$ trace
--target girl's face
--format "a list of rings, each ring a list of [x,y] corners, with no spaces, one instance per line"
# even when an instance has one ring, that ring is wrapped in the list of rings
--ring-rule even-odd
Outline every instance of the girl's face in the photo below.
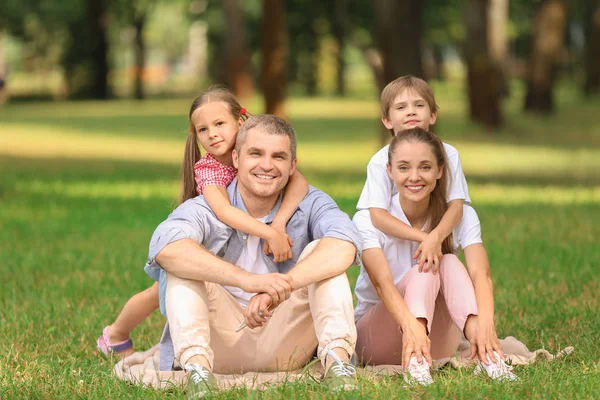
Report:
[[[195,129],[198,140],[204,149],[218,159],[223,156],[229,156],[235,144],[236,136],[242,121],[234,117],[225,102],[216,101],[218,102],[210,102],[198,108],[192,113],[191,122]]]
[[[429,144],[418,142],[402,141],[396,148],[392,156],[392,165],[388,165],[388,174],[395,183],[399,192],[401,199],[418,203],[422,201],[428,201],[431,193],[434,189],[437,183],[437,179],[441,178],[443,169],[439,167],[432,149]]]

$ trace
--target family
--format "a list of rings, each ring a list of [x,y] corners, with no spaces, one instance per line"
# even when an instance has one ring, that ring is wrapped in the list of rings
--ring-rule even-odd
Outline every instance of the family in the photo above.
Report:
[[[470,201],[458,151],[431,133],[438,112],[432,88],[422,79],[405,75],[388,84],[381,94],[381,120],[393,137],[391,143],[376,153],[368,163],[367,178],[353,221],[339,209],[331,196],[309,185],[296,168],[296,135],[290,124],[273,115],[250,115],[226,88],[211,88],[194,100],[189,115],[191,124],[183,163],[181,203],[153,233],[145,271],[157,282],[131,298],[113,323],[104,329],[96,344],[104,354],[126,355],[134,352],[130,332],[158,307],[168,320],[161,341],[161,370],[181,368],[189,373],[188,388],[190,398],[206,397],[219,389],[213,373],[243,373],[251,371],[294,371],[317,356],[325,371],[322,383],[333,390],[357,389],[356,366],[392,364],[404,366],[408,381],[424,385],[432,383],[431,360],[452,356],[463,336],[471,343],[471,357],[479,360],[475,371],[499,380],[517,380],[506,360],[494,326],[494,299],[488,258],[481,237],[480,221]],[[353,264],[361,265],[354,293],[359,301],[354,309],[352,293],[345,271]],[[455,256],[462,248],[467,267]],[[199,144],[207,151],[202,158]]]

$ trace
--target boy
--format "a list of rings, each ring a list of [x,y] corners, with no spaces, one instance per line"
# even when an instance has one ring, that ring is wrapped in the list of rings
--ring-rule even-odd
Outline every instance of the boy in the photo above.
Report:
[[[419,272],[428,272],[431,268],[433,273],[437,273],[441,256],[441,243],[454,229],[462,219],[463,204],[470,204],[467,183],[461,166],[459,153],[454,147],[444,143],[450,169],[450,181],[448,191],[448,209],[437,227],[427,233],[408,225],[391,215],[388,211],[392,196],[398,192],[387,172],[388,144],[380,150],[371,158],[367,168],[367,178],[357,206],[358,210],[368,210],[374,226],[386,234],[402,239],[421,242],[414,254],[414,259],[418,259]],[[398,78],[387,85],[382,92],[381,98],[382,122],[393,136],[403,130],[418,127],[427,130],[436,123],[438,107],[431,88],[423,79],[408,75]]]

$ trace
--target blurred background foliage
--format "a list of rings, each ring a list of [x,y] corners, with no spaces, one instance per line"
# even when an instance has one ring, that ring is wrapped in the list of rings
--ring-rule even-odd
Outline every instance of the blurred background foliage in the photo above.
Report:
[[[502,100],[510,95],[511,80],[522,80],[526,88],[522,109],[547,116],[556,111],[554,95],[556,84],[561,79],[573,82],[584,95],[596,95],[600,90],[600,0],[377,0],[371,1],[327,0],[298,0],[285,2],[272,0],[5,0],[0,15],[0,78],[4,80],[3,100],[38,99],[97,99],[189,96],[211,83],[225,83],[243,100],[262,93],[266,111],[286,116],[285,99],[292,95],[375,98],[385,84],[398,76],[408,73],[439,81],[451,79],[464,83],[470,118],[492,132],[504,123]]]

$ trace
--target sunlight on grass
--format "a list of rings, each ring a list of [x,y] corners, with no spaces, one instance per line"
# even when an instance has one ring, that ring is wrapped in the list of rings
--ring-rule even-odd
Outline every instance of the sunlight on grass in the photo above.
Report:
[[[63,196],[71,198],[86,198],[95,199],[99,198],[126,199],[156,199],[177,200],[179,188],[179,181],[157,181],[153,182],[143,181],[103,181],[67,183],[59,180],[50,182],[38,180],[24,182],[18,182],[15,188],[18,192],[39,195],[49,194]],[[540,188],[534,188],[523,185],[473,184],[470,188],[470,194],[474,204],[514,205],[519,204],[540,204],[559,205],[600,203],[600,187],[568,187],[548,186]],[[319,181],[314,184],[335,198],[348,198],[357,197],[362,189],[362,182],[342,183]]]
[[[179,165],[183,152],[184,138],[169,140],[165,139],[116,137],[108,134],[87,134],[82,136],[81,132],[66,129],[60,132],[42,127],[33,128],[25,124],[19,124],[0,131],[0,154],[31,157],[60,157],[80,159],[112,159],[136,161],[154,161]],[[576,178],[594,177],[600,168],[600,149],[587,148],[573,149],[553,149],[540,146],[521,146],[459,141],[452,144],[459,149],[466,176],[473,174],[482,176],[500,174],[529,175],[537,173],[547,176],[554,174]],[[329,141],[324,143],[299,143],[298,154],[300,168],[312,168],[327,171],[366,173],[366,166],[371,156],[378,148],[377,140],[373,139],[362,142]]]

